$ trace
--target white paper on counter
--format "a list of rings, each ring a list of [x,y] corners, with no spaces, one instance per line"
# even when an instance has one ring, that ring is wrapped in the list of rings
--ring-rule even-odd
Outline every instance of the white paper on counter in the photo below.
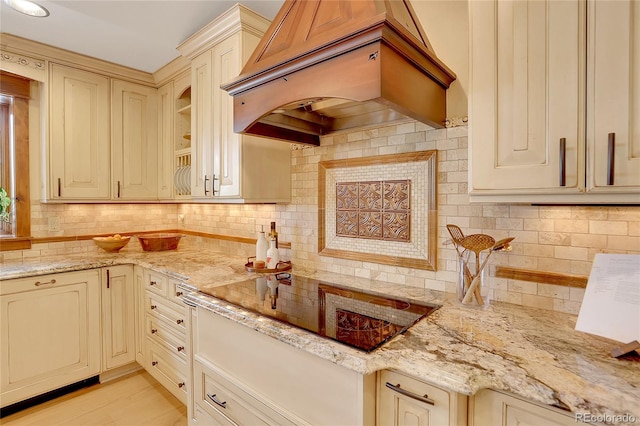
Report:
[[[576,330],[612,339],[625,344],[636,340],[640,341],[640,255],[614,254],[596,254],[594,260],[576,325]]]

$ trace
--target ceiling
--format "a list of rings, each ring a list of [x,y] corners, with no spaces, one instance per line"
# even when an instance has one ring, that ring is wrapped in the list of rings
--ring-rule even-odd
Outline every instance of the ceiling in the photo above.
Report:
[[[46,18],[36,18],[17,13],[0,0],[0,31],[136,69],[148,72],[154,72],[178,56],[177,45],[239,1],[221,0],[169,0],[163,1],[149,0],[127,1],[79,0],[59,1],[35,0],[50,11],[50,16]],[[242,4],[272,20],[284,2],[283,0],[241,0]]]

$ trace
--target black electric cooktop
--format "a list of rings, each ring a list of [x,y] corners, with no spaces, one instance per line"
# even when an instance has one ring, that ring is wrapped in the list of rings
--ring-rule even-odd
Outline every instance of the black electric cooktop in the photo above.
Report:
[[[285,273],[281,273],[217,287],[203,289],[200,291],[234,305],[306,330],[367,352],[374,350],[395,336],[404,332],[411,326],[437,309],[440,305],[411,301],[378,293],[370,292]]]

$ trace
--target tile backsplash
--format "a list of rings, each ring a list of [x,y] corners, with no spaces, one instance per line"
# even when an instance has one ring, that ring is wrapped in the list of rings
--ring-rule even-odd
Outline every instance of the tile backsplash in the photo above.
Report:
[[[398,285],[455,292],[458,265],[456,253],[445,226],[450,223],[460,226],[464,233],[487,233],[497,239],[514,236],[513,252],[493,254],[488,282],[493,292],[492,300],[502,301],[577,314],[584,294],[584,289],[498,278],[493,275],[497,264],[511,267],[588,276],[594,254],[602,252],[640,254],[640,208],[636,206],[548,206],[481,204],[469,204],[467,192],[467,126],[433,130],[417,121],[324,137],[320,147],[292,149],[292,202],[285,205],[181,204],[56,205],[33,203],[33,235],[39,237],[179,228],[221,235],[255,238],[261,224],[268,230],[270,221],[276,221],[280,241],[291,242],[291,249],[284,249],[281,258],[291,259],[294,265],[397,283]],[[323,161],[412,152],[438,149],[437,181],[438,238],[437,271],[431,271],[319,256],[317,252],[318,234],[318,162]],[[0,253],[1,259],[94,250],[92,241],[38,244],[30,251]],[[224,239],[184,238],[184,244],[196,244],[249,256],[255,253],[254,246]],[[60,216],[60,231],[48,232],[48,216]],[[183,223],[177,218],[183,214]]]

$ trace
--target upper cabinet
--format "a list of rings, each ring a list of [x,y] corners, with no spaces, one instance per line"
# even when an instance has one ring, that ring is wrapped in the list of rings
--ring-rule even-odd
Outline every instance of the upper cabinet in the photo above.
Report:
[[[553,203],[640,203],[640,184],[640,42],[633,39],[633,27],[640,24],[640,8],[631,1],[610,2],[554,1],[507,1],[470,2],[471,125],[470,132],[470,201]]]
[[[50,170],[49,177],[49,199],[110,200],[110,82],[108,77],[56,64],[50,64],[50,120],[49,159]]]
[[[157,89],[150,87],[118,80],[92,72],[52,63],[50,67],[50,103],[49,172],[48,199],[69,201],[146,200],[156,200],[158,195]]]
[[[290,172],[290,144],[279,141],[237,134],[233,130],[233,98],[220,88],[222,84],[236,78],[241,71],[243,65],[254,50],[270,22],[243,6],[236,5],[186,41],[178,48],[185,57],[191,59],[191,196],[202,201],[221,202],[290,202],[291,181]]]

